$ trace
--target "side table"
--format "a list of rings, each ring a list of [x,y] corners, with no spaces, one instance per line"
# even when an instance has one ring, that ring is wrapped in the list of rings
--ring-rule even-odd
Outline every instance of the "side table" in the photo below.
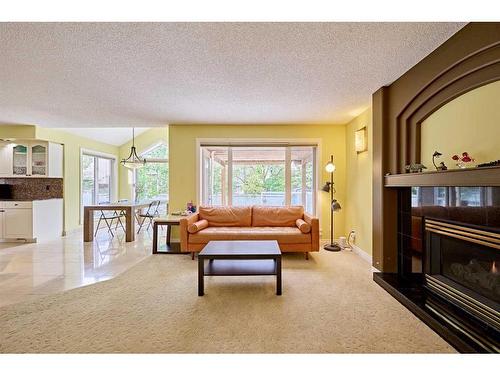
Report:
[[[164,217],[153,218],[153,239],[152,254],[177,254],[181,253],[180,247],[180,243],[171,243],[171,230],[172,226],[180,224],[180,219],[185,216],[175,215],[168,215]],[[159,226],[167,226],[167,230],[166,241],[165,245],[158,245],[158,230]]]

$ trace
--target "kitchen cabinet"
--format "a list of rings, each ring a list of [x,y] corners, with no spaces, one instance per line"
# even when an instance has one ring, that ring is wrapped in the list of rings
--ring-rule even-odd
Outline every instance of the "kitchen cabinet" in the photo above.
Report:
[[[12,175],[13,154],[12,147],[13,149],[12,144],[11,144],[7,142],[0,142],[0,176],[3,177]]]
[[[35,242],[57,238],[62,236],[63,228],[63,199],[49,199],[45,200],[25,201],[0,201],[0,239],[5,242],[21,240],[25,240],[31,242]]]
[[[25,144],[18,144],[13,147],[13,153],[12,174],[15,176],[24,176],[29,175],[28,170],[28,146]]]
[[[63,164],[64,154],[64,149],[63,145],[55,143],[49,142],[48,145],[48,177],[63,178],[63,170],[64,162]]]
[[[17,140],[10,142],[0,142],[0,177],[50,177],[63,178],[63,145],[51,142],[31,140]]]
[[[32,211],[31,202],[8,202],[12,204],[4,209],[4,226],[3,230],[4,234],[4,238],[8,238],[15,239],[19,238],[26,239],[33,239],[32,216]]]
[[[31,151],[31,176],[47,176],[48,168],[47,164],[48,154],[48,147],[44,144],[34,143],[30,145]]]

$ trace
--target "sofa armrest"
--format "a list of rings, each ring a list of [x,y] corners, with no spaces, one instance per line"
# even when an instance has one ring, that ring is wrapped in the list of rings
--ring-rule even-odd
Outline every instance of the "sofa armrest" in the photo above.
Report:
[[[188,226],[198,221],[198,214],[193,214],[191,215],[186,217],[182,217],[180,220],[179,227],[180,235],[181,251],[184,252],[189,252],[188,247]]]
[[[310,215],[306,213],[304,213],[304,221],[309,224],[311,225],[311,247],[312,251],[319,251],[320,244],[319,225],[319,219]]]

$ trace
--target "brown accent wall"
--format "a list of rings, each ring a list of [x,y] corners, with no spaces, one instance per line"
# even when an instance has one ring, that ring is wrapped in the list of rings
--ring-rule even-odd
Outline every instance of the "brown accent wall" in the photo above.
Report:
[[[12,200],[41,200],[48,199],[63,198],[63,178],[0,178],[0,184],[8,184],[12,185]]]
[[[397,189],[384,186],[384,175],[404,173],[404,166],[412,162],[420,162],[420,125],[431,114],[450,101],[466,92],[483,85],[500,79],[500,23],[470,23],[389,86],[379,89],[373,96],[373,205],[373,266],[385,272],[397,272]]]

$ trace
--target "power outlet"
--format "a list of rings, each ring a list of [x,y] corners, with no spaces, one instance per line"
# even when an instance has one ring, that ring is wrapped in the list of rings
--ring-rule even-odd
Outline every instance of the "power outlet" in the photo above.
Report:
[[[350,239],[354,244],[356,240],[356,234],[355,230],[351,230],[350,235]]]

